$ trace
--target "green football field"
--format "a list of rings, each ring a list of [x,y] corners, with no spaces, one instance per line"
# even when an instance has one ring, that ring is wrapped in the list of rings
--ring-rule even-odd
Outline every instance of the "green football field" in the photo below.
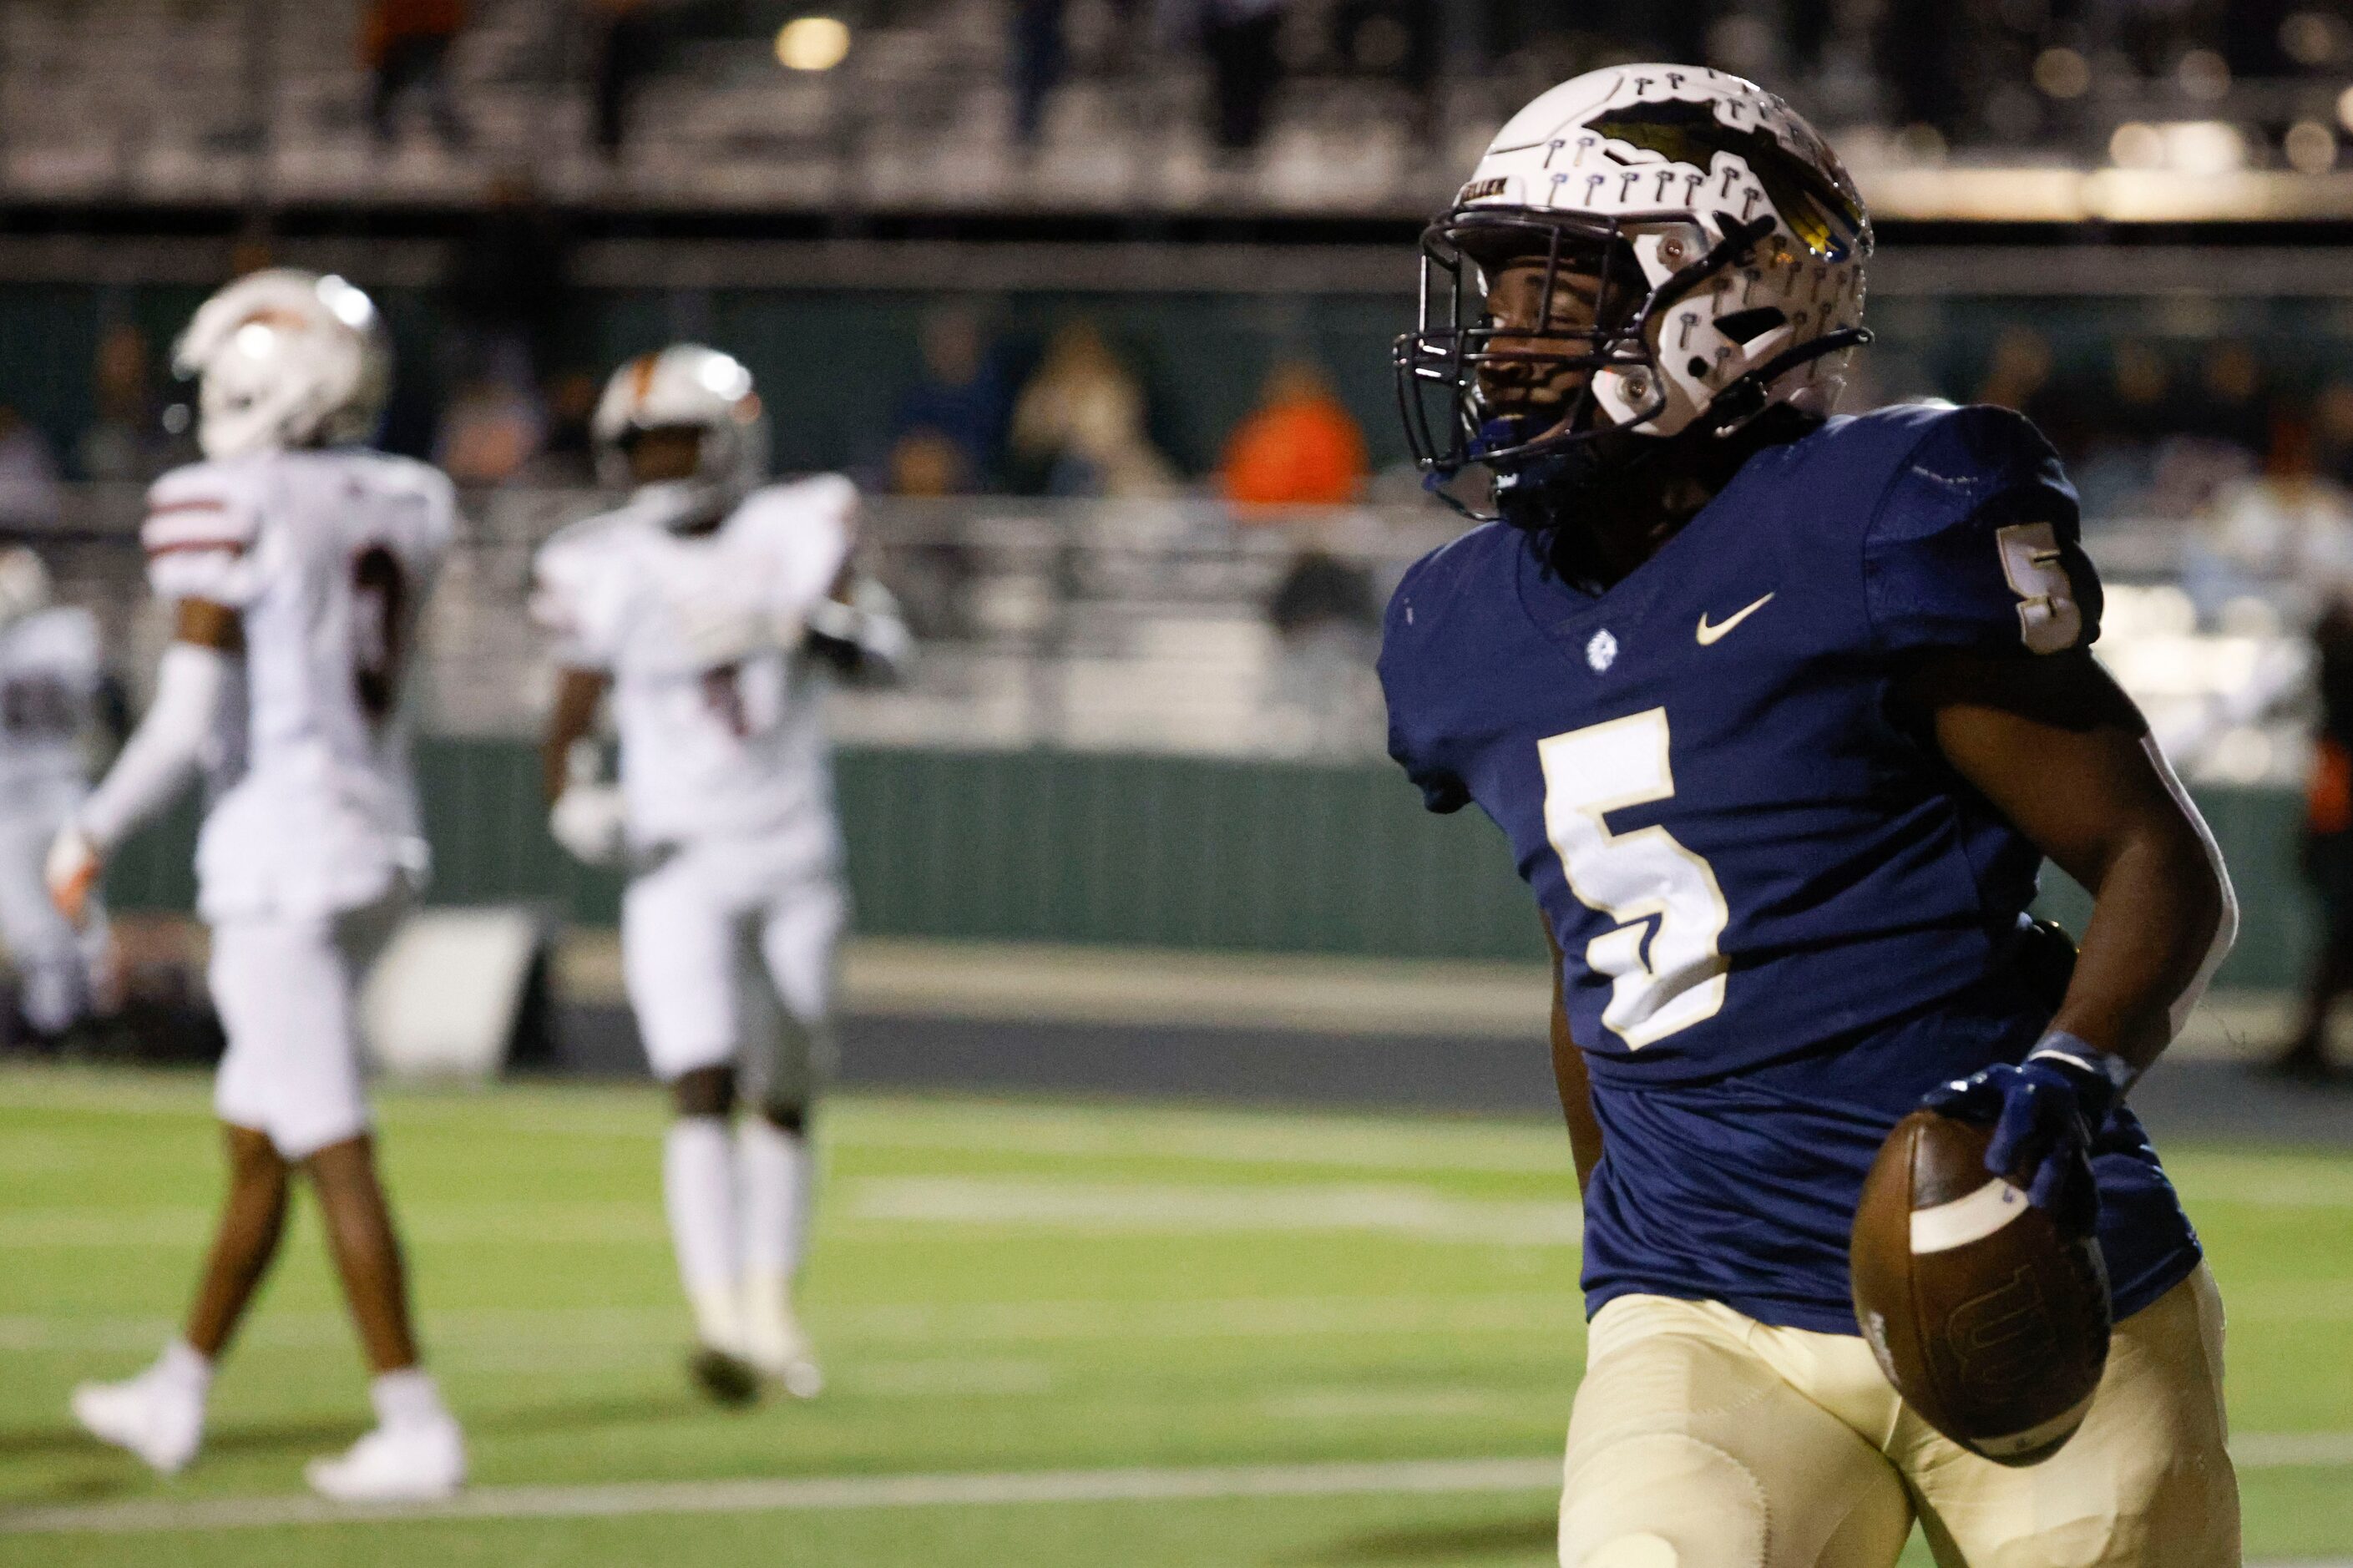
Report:
[[[134,1371],[168,1333],[190,1283],[220,1181],[201,1077],[0,1070],[0,1563],[564,1563],[1328,1565],[1549,1563],[1556,1456],[1581,1358],[1576,1211],[1562,1136],[1548,1123],[876,1097],[839,1100],[823,1121],[828,1184],[805,1303],[832,1381],[822,1399],[726,1414],[698,1403],[681,1376],[685,1336],[656,1189],[661,1102],[649,1089],[533,1087],[382,1097],[385,1151],[410,1248],[429,1355],[470,1433],[477,1486],[439,1517],[377,1521],[334,1515],[302,1500],[301,1462],[355,1436],[365,1420],[363,1375],[308,1214],[216,1389],[211,1445],[186,1476],[167,1484],[77,1434],[64,1407],[74,1381]],[[2353,1559],[2353,1157],[2200,1147],[2170,1152],[2230,1300],[2232,1398],[2253,1559]]]

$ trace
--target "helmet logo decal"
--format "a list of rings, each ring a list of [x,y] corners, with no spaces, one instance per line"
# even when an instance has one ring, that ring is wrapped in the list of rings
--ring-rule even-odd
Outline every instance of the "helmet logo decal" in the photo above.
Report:
[[[1741,128],[1724,124],[1710,103],[1672,100],[1634,103],[1604,110],[1587,123],[1593,132],[1705,172],[1713,170],[1715,155],[1722,152],[1743,159],[1795,236],[1817,256],[1833,262],[1847,259],[1867,227],[1858,197],[1802,156],[1790,151],[1773,132],[1761,127]]]

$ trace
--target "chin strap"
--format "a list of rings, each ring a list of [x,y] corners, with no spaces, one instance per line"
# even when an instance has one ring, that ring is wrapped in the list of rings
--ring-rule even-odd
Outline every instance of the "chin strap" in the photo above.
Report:
[[[1873,335],[1868,329],[1857,327],[1837,330],[1790,349],[1727,385],[1712,399],[1708,408],[1689,428],[1692,433],[1725,437],[1765,410],[1771,385],[1785,374],[1822,357],[1872,342]]]

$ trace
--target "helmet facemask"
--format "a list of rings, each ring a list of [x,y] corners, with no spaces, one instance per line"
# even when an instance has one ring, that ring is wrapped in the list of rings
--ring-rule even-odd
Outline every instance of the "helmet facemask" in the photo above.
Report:
[[[1747,261],[1751,249],[1772,231],[1770,219],[1737,226],[1712,247],[1696,226],[1672,218],[1646,223],[1573,212],[1459,207],[1422,236],[1422,306],[1417,331],[1397,339],[1392,360],[1409,446],[1423,470],[1444,479],[1476,462],[1506,475],[1549,458],[1579,458],[1578,468],[1596,466],[1605,451],[1656,444],[1667,432],[1644,432],[1674,413],[1671,378],[1662,371],[1673,306]],[[1655,285],[1638,257],[1638,246],[1672,270]],[[1719,396],[1727,416],[1738,414],[1742,400]],[[1736,421],[1710,420],[1713,430]]]

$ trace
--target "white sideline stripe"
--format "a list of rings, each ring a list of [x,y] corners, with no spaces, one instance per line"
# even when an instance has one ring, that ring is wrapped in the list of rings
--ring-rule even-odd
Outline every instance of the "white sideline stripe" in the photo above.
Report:
[[[1991,1236],[2027,1212],[2027,1194],[2006,1180],[1995,1177],[1964,1197],[1910,1213],[1910,1247],[1914,1255],[1932,1254],[1964,1247]]]
[[[302,1494],[177,1502],[161,1500],[37,1509],[0,1516],[0,1534],[113,1534],[238,1529],[390,1520],[544,1519],[797,1510],[1336,1496],[1554,1491],[1561,1485],[1561,1459],[1546,1457],[1453,1460],[885,1476],[473,1489],[445,1501],[408,1506],[349,1507]]]

